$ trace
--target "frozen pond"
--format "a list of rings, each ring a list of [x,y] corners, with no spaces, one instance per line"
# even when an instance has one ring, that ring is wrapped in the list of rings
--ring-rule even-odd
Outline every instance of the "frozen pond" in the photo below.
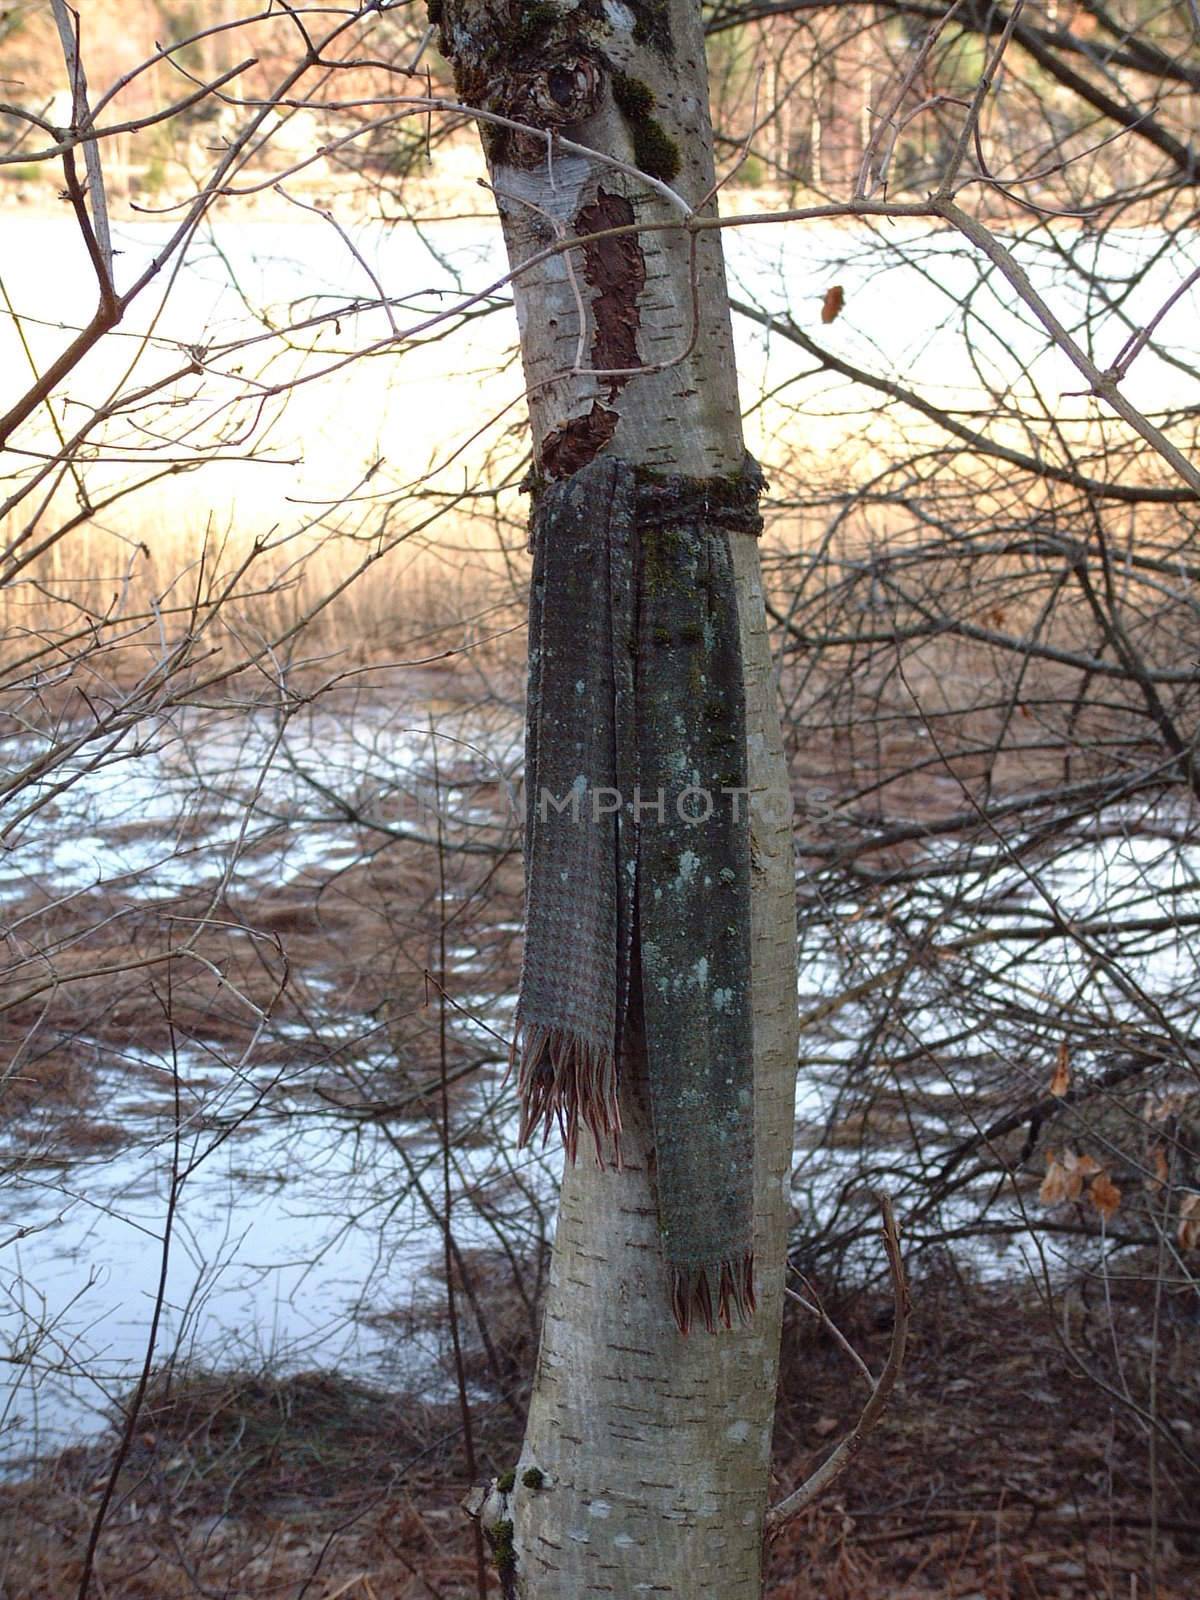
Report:
[[[971,861],[907,911],[925,946],[915,961],[910,937],[892,937],[854,901],[824,906],[806,927],[801,881],[800,1011],[813,1019],[803,1040],[798,1102],[799,1133],[792,1190],[801,1216],[827,1218],[870,1212],[874,1187],[887,1189],[907,1223],[909,1245],[926,1246],[963,1232],[972,1268],[986,1277],[1009,1277],[1034,1262],[1029,1221],[1054,1221],[1036,1201],[1045,1148],[1036,1142],[1042,1115],[1048,1118],[1047,1146],[1091,1149],[1121,1172],[1136,1209],[1162,1106],[1195,1089],[1192,1058],[1200,965],[1200,854],[1193,811],[1170,801],[1102,811],[1087,825],[1065,832],[1048,860],[1018,860],[1020,842],[973,848]],[[1031,1116],[1046,1097],[1119,1071],[1123,1060],[1136,1093],[1107,1107],[1104,1094]],[[1028,1109],[1003,1130],[1014,1139],[995,1160],[984,1130],[1021,1105]],[[1164,1069],[1157,1083],[1142,1077],[1136,1052],[1148,1038]],[[1009,1161],[1026,1175],[1025,1189],[1002,1179]],[[852,989],[861,996],[829,1011],[830,997]],[[1070,1071],[1061,1088],[1052,1091],[1056,1060]],[[1051,1239],[1048,1260],[1061,1259]],[[937,864],[936,840],[927,854]]]
[[[43,1450],[101,1427],[114,1399],[128,1392],[141,1366],[163,1265],[163,1237],[174,1172],[178,1174],[157,1357],[283,1371],[325,1366],[385,1385],[418,1377],[432,1366],[439,1341],[408,1329],[409,1314],[430,1291],[443,1246],[423,1196],[440,1196],[440,1154],[428,1138],[411,1149],[412,1176],[406,1176],[383,1133],[373,1128],[348,1132],[329,1119],[279,1118],[260,1110],[226,1138],[218,1131],[183,1131],[176,1165],[172,1138],[146,1136],[114,1157],[76,1161],[66,1172],[27,1170],[0,1186],[0,1338],[7,1348],[6,1390],[0,1424],[9,1460],[34,1445]],[[487,1243],[486,1231],[468,1206],[453,1218],[457,1244]],[[101,1085],[110,1115],[139,1118],[137,1105],[127,1114],[120,1081]],[[482,1113],[499,1141],[514,1141],[514,1127]],[[533,1182],[548,1182],[548,1165],[525,1158]],[[476,1164],[484,1182],[493,1163],[490,1150],[481,1147]]]
[[[116,1147],[63,1156],[52,1146],[12,1141],[0,1193],[0,1336],[8,1347],[3,1424],[9,1458],[94,1430],[139,1371],[163,1262],[163,1235],[174,1181],[175,1199],[157,1355],[239,1366],[330,1367],[384,1384],[409,1377],[437,1385],[437,1334],[415,1314],[436,1295],[442,1254],[440,1138],[428,1116],[343,1116],[340,1098],[313,1094],[327,1060],[347,1061],[366,1083],[393,1050],[378,1008],[355,1008],[318,969],[304,976],[309,1012],[270,1023],[271,1060],[223,1044],[181,1039],[170,1052],[144,1041],[119,1052],[91,1035],[84,1015],[75,1043],[95,1047],[96,1119],[122,1133]],[[133,730],[98,763],[82,748],[65,787],[13,825],[0,883],[6,904],[27,907],[31,889],[69,901],[104,891],[157,916],[187,893],[300,893],[355,872],[372,847],[339,807],[386,828],[428,836],[429,721],[369,700],[351,716],[310,708],[292,719],[194,712]],[[1167,903],[1194,918],[1200,909],[1199,854],[1114,816],[1032,874],[997,850],[991,869],[974,862],[975,893],[988,895],[991,939],[973,955],[988,981],[1036,983],[1048,1008],[1093,985],[1093,999],[1119,1029],[1128,998],[1070,946],[1035,962],[1005,926],[1061,916],[1085,924],[1120,926]],[[870,1029],[866,1011],[851,1003],[806,1031],[798,1107],[800,1133],[795,1190],[800,1216],[825,1212],[865,1167],[881,1175],[903,1203],[914,1126],[935,1150],[945,1147],[947,1108],[976,1087],[968,1052],[944,1080],[913,1078],[923,1108],[902,1139],[884,1123],[865,1146],[838,1123],[839,1099]],[[446,952],[456,977],[456,1037],[493,1061],[456,1103],[454,1236],[463,1249],[495,1243],[486,1200],[521,1182],[546,1199],[558,1156],[517,1155],[509,1101],[498,1092],[513,989],[491,977],[476,936],[456,931]],[[521,757],[518,719],[470,712],[442,716],[442,816],[494,831]],[[895,948],[847,903],[842,958],[802,943],[801,1013],[895,961]],[[1191,930],[1148,938],[1125,974],[1154,994],[1178,989],[1198,968]],[[972,1251],[979,1271],[1002,1275],[1021,1262],[1020,1207],[1000,1200],[994,1217],[1013,1226]],[[917,984],[906,1033],[933,1046],[959,1024],[938,994],[920,1004]],[[969,893],[961,913],[937,929],[947,946],[979,929]],[[969,1220],[979,1197],[967,1187],[939,1212],[939,1227]],[[38,744],[20,738],[6,752],[9,773],[36,758]],[[1048,1065],[1039,1059],[1023,1067],[1031,1094],[1043,1090]]]
[[[384,1384],[432,1369],[439,1340],[412,1319],[436,1294],[442,1255],[440,1142],[427,1114],[386,1119],[340,1115],[341,1088],[325,1102],[312,1091],[326,1061],[345,1062],[363,1084],[387,1069],[394,1047],[378,1011],[356,1011],[316,972],[306,974],[302,1014],[265,1018],[246,1043],[179,1037],[167,1050],[144,1038],[118,1049],[82,1018],[70,1044],[95,1077],[91,1119],[115,1136],[96,1152],[63,1149],[28,1125],[0,1147],[0,1342],[7,1350],[0,1430],[8,1458],[94,1430],[138,1375],[164,1261],[164,1230],[172,1210],[158,1355],[253,1367],[331,1367]],[[122,920],[172,915],[184,896],[247,905],[259,894],[311,896],[371,850],[371,825],[425,833],[439,810],[448,826],[486,818],[494,836],[496,799],[521,752],[517,721],[442,713],[441,786],[431,794],[429,720],[374,704],[347,718],[311,710],[290,719],[194,712],[135,728],[101,755],[86,745],[54,777],[54,793],[25,789],[0,866],[0,902],[10,908],[10,941],[39,925],[47,903],[119,906]],[[553,1159],[519,1155],[498,1071],[488,1069],[456,1097],[453,1190],[471,1196],[454,1214],[454,1240],[463,1250],[495,1244],[482,1207],[493,1185],[520,1175],[540,1193],[553,1181]],[[482,1049],[508,1024],[512,994],[498,994],[476,946],[464,931],[446,952],[455,977],[455,1038]],[[8,741],[3,777],[25,769],[42,747],[29,738]],[[13,1075],[21,1076],[21,1046],[9,1035]],[[265,1039],[274,1047],[266,1065],[253,1046]],[[350,829],[336,801],[365,821]]]
[[[516,333],[497,228],[482,212],[411,227],[353,223],[348,241],[317,220],[221,221],[192,240],[166,295],[157,283],[131,309],[126,323],[71,376],[72,398],[99,403],[114,380],[150,382],[198,349],[205,351],[206,378],[176,384],[174,398],[212,416],[206,431],[253,419],[258,461],[241,461],[232,449],[197,475],[151,487],[138,497],[139,515],[169,515],[174,530],[236,527],[241,535],[279,529],[281,512],[298,524],[336,503],[376,463],[394,492],[425,478],[432,491],[454,494],[521,401],[521,381],[508,359]],[[934,405],[980,407],[985,382],[1018,414],[1023,403],[1067,421],[1090,414],[1078,373],[994,269],[984,270],[963,240],[943,229],[901,218],[879,225],[815,221],[726,229],[723,236],[734,295],[774,315],[788,316],[833,357],[923,393]],[[1200,251],[1194,235],[1182,235],[1167,248],[1156,232],[1119,229],[1080,244],[1079,260],[1112,285],[1109,298],[1066,262],[1061,244],[1078,242],[1068,223],[1057,238],[1008,240],[1019,262],[1064,325],[1104,366],[1184,283]],[[735,334],[751,447],[769,461],[782,447],[819,453],[888,446],[898,422],[915,441],[930,424],[903,407],[878,435],[880,395],[813,367],[811,355],[737,316]],[[32,359],[44,365],[58,353],[70,331],[61,308],[91,303],[91,269],[79,235],[67,219],[3,216],[6,288],[24,325]],[[1171,357],[1144,349],[1122,385],[1130,401],[1154,411],[1191,403],[1190,344],[1200,311],[1200,286],[1194,285],[1174,303],[1158,331]],[[171,234],[166,224],[124,222],[116,230],[118,287],[133,283]],[[8,317],[0,317],[0,405],[20,392],[27,361]],[[845,290],[845,309],[831,326],[819,321],[823,294],[834,282]],[[291,343],[272,332],[294,323],[306,331]]]
[[[356,848],[346,836],[346,806],[368,824],[374,819],[421,829],[434,813],[429,778],[430,730],[420,711],[388,712],[377,706],[355,713],[350,726],[334,710],[309,710],[280,717],[179,711],[170,718],[136,726],[117,740],[90,740],[66,760],[55,757],[52,777],[21,785],[20,797],[1,810],[0,904],[36,883],[59,895],[125,882],[138,897],[153,897],[224,879],[266,877],[279,884],[317,862],[327,865]],[[453,770],[462,751],[476,759],[471,783],[506,787],[519,780],[523,731],[515,717],[503,733],[488,725],[485,745],[472,738],[474,724],[456,729],[453,718],[441,721],[442,765]],[[53,751],[49,741],[10,738],[1,754],[0,782],[6,787]],[[448,816],[460,817],[472,804],[470,789],[448,777],[443,785],[442,804]]]

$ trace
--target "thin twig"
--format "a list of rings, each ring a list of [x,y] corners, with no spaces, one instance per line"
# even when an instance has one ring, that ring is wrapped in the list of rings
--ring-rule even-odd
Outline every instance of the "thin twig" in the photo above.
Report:
[[[876,1381],[867,1364],[826,1312],[812,1284],[801,1274],[801,1278],[813,1299],[809,1299],[789,1288],[785,1288],[785,1296],[799,1304],[817,1318],[858,1368],[870,1386],[874,1387]]]
[[[79,13],[71,10],[63,0],[52,0],[52,8],[72,92],[72,133],[92,132],[93,120],[88,99],[88,89],[81,56],[79,34],[80,20]],[[102,300],[113,297],[113,254],[99,145],[95,138],[89,138],[84,147],[91,215],[102,266],[99,276]]]
[[[437,739],[431,722],[430,726],[437,840],[438,908],[438,1021],[442,1178],[442,1224],[447,1307],[463,1436],[464,1463],[469,1481],[474,1482],[478,1476],[470,1406],[455,1294],[455,1244],[452,1227],[453,1194],[450,1165],[451,1133],[448,1087],[447,1010],[445,999],[447,948],[447,901],[446,858]],[[487,1600],[488,1582],[482,1529],[477,1519],[471,1520],[478,1598]]]
[[[887,174],[895,144],[903,127],[910,118],[898,122],[900,107],[926,64],[930,54],[941,33],[961,4],[961,0],[955,0],[945,14],[929,29],[912,63],[893,96],[888,111],[877,118],[877,124],[864,150],[853,194],[855,200],[867,199],[880,185],[886,190]]]
[[[142,1367],[135,1391],[129,1403],[122,1432],[89,1533],[76,1600],[88,1600],[99,1539],[125,1463],[129,1454],[151,1377],[160,1324],[166,1301],[169,1268],[177,1207],[184,1177],[180,1162],[180,1138],[182,1121],[179,1066],[176,1034],[171,1020],[172,1014],[170,967],[168,967],[168,998],[166,1013],[170,1031],[173,1105],[171,1171],[160,1249],[159,1273]]]
[[[796,1489],[768,1511],[764,1527],[772,1533],[809,1505],[831,1485],[857,1455],[888,1405],[903,1366],[911,1309],[911,1301],[904,1270],[893,1209],[889,1197],[882,1195],[880,1201],[883,1218],[883,1236],[893,1288],[895,1311],[891,1344],[886,1365],[856,1424],[821,1465]]]

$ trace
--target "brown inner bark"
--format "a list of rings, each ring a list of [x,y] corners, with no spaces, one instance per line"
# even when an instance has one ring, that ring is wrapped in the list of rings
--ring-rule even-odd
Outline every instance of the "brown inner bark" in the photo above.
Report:
[[[629,234],[592,240],[583,247],[585,280],[596,292],[591,305],[594,327],[591,351],[593,365],[601,371],[637,368],[641,363],[637,340],[640,318],[638,300],[646,280],[645,259],[636,235]],[[594,202],[581,208],[575,219],[575,233],[581,237],[634,223],[634,210],[627,197],[599,188]],[[615,376],[609,381],[608,399],[612,401],[629,378]]]

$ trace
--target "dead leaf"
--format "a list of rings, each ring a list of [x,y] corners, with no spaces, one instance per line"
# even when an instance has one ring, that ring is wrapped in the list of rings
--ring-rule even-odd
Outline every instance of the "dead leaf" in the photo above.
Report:
[[[831,1416],[824,1416],[814,1421],[813,1430],[819,1437],[826,1437],[833,1433],[839,1426],[838,1419]]]
[[[833,322],[844,307],[845,299],[844,289],[839,284],[828,289],[824,297],[821,314],[821,320],[823,324],[829,324]]]
[[[1099,1165],[1090,1155],[1077,1155],[1074,1151],[1064,1148],[1060,1159],[1050,1148],[1046,1150],[1047,1171],[1039,1190],[1039,1198],[1044,1205],[1053,1206],[1068,1200],[1077,1200],[1082,1192],[1084,1181],[1102,1171]]]
[[[1067,1176],[1065,1168],[1057,1159],[1053,1150],[1047,1148],[1046,1153],[1047,1171],[1039,1190],[1039,1200],[1046,1206],[1057,1205],[1067,1198]]]
[[[1092,1180],[1089,1190],[1089,1197],[1093,1205],[1107,1223],[1119,1208],[1121,1201],[1121,1192],[1106,1172],[1102,1172]]]
[[[1064,1039],[1059,1045],[1056,1064],[1049,1088],[1049,1093],[1053,1096],[1061,1098],[1068,1092],[1071,1080],[1069,1050],[1067,1043]]]
[[[1200,1193],[1193,1192],[1185,1195],[1180,1208],[1180,1221],[1177,1235],[1180,1246],[1185,1249],[1194,1249],[1200,1246]]]
[[[1162,1144],[1155,1144],[1151,1152],[1154,1168],[1154,1177],[1146,1179],[1146,1186],[1153,1193],[1159,1193],[1169,1178],[1169,1168],[1166,1153]]]
[[[1182,1092],[1172,1092],[1159,1097],[1147,1096],[1146,1114],[1151,1121],[1165,1121],[1182,1113],[1185,1109],[1186,1097]]]

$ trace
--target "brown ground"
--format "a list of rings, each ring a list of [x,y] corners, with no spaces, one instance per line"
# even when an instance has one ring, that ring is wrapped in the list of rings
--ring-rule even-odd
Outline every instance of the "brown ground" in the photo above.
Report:
[[[855,1465],[822,1502],[782,1530],[770,1553],[769,1600],[1190,1600],[1200,1583],[1200,1532],[1196,1476],[1164,1437],[1158,1443],[1156,1532],[1151,1525],[1151,1455],[1146,1434],[1130,1411],[1082,1373],[1068,1348],[1107,1383],[1115,1377],[1100,1319],[1080,1300],[1048,1312],[1011,1289],[968,1285],[949,1267],[916,1283],[913,1335],[902,1391]],[[118,1600],[162,1600],[205,1595],[322,1600],[461,1600],[478,1595],[471,1529],[458,1504],[468,1484],[458,1408],[408,1395],[381,1396],[325,1373],[278,1381],[262,1375],[196,1375],[150,1391],[99,1549],[93,1594]],[[76,1594],[84,1545],[110,1468],[114,1440],[68,1454],[0,1492],[0,1592],[4,1600],[44,1600]],[[850,1364],[805,1312],[790,1308],[774,1457],[778,1494],[809,1473],[849,1424],[861,1400]],[[480,1478],[510,1466],[519,1431],[520,1377],[533,1354],[528,1318],[514,1308],[492,1330],[514,1390],[474,1404],[472,1422]],[[1168,1309],[1160,1341],[1159,1400],[1166,1428],[1186,1450],[1198,1412],[1193,1329],[1172,1324]],[[889,1343],[889,1306],[872,1291],[827,1300],[827,1309],[876,1371]],[[1138,1337],[1148,1311],[1133,1291],[1114,1310],[1126,1381],[1136,1399],[1147,1391]]]

